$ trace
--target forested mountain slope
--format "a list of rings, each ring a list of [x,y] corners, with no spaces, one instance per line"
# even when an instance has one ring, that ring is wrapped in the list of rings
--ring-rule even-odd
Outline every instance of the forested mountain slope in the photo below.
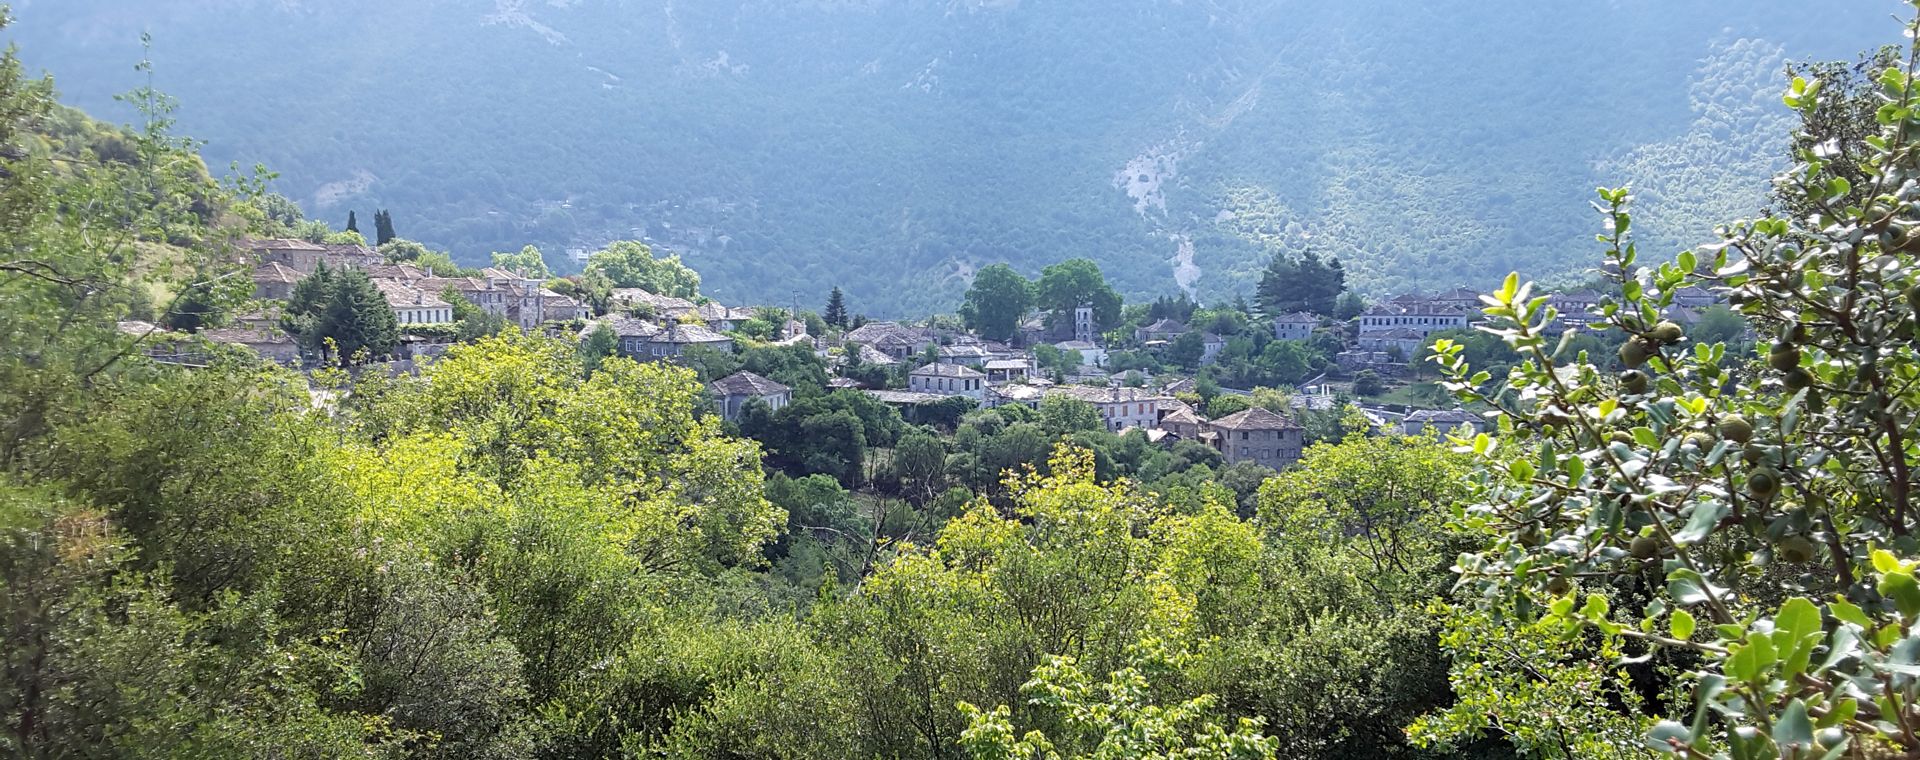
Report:
[[[54,71],[67,101],[121,121],[110,95],[138,85],[139,34],[151,31],[158,86],[182,99],[182,129],[205,138],[210,164],[262,162],[282,174],[277,187],[321,219],[391,207],[403,235],[450,248],[469,262],[534,241],[560,266],[564,251],[644,234],[683,252],[720,298],[812,302],[834,282],[845,286],[857,309],[883,315],[952,307],[973,268],[1004,260],[1027,272],[1074,255],[1093,256],[1130,296],[1174,291],[1176,274],[1206,298],[1244,292],[1268,253],[1312,246],[1342,256],[1359,285],[1376,291],[1482,281],[1516,267],[1546,277],[1590,259],[1589,190],[1598,183],[1646,182],[1644,244],[1668,246],[1703,236],[1705,222],[1759,207],[1785,129],[1776,76],[1784,59],[1849,57],[1884,37],[1893,3],[1763,0],[1732,10],[1704,0],[1541,3],[1512,0],[1254,2],[901,0],[693,3],[664,0],[28,0],[10,33],[29,65]],[[1820,25],[1792,22],[1790,12],[1823,7]]]

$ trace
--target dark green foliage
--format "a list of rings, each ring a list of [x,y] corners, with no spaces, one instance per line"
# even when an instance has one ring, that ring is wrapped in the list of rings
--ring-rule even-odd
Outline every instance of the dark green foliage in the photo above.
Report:
[[[825,387],[828,376],[822,359],[815,354],[808,344],[785,346],[757,346],[749,348],[739,353],[742,368],[773,380],[794,389],[797,396],[821,392]]]
[[[1795,14],[1832,5],[1811,0],[1760,0],[1736,8],[1706,0],[1551,8],[1523,0],[1448,1],[1416,14],[1389,0],[1355,2],[1077,5],[984,3],[811,3],[763,15],[677,5],[669,26],[661,2],[548,4],[478,32],[450,5],[397,14],[373,0],[323,4],[198,5],[149,19],[159,71],[188,105],[188,130],[209,139],[211,166],[271,161],[283,193],[303,199],[367,166],[379,181],[314,213],[333,217],[349,206],[407,208],[410,236],[457,252],[465,265],[532,241],[548,252],[642,234],[686,254],[726,302],[785,302],[793,290],[823,294],[837,283],[871,315],[908,316],[957,308],[962,288],[949,275],[1003,261],[1026,273],[1075,255],[1094,256],[1118,290],[1133,298],[1172,293],[1173,232],[1191,239],[1201,296],[1250,295],[1268,257],[1309,241],[1369,293],[1429,290],[1492,278],[1515,268],[1544,275],[1581,270],[1586,188],[1640,178],[1596,167],[1602,158],[1674,139],[1699,118],[1716,137],[1752,133],[1745,106],[1766,113],[1783,59],[1835,58],[1892,38],[1877,27],[1886,9],[1852,3],[1805,24]],[[124,28],[121,4],[38,2],[22,6],[21,41],[33,69],[51,68],[77,103],[124,122],[110,97],[126,85],[125,63],[140,57],[135,33],[63,34],[48,30]],[[1112,183],[1132,161],[1178,163],[1143,209]],[[340,131],[337,119],[290,119],[287,114],[358,114],[371,102],[384,110]],[[421,140],[420,124],[487,124],[486,130]],[[1731,185],[1762,199],[1767,173],[1742,166]],[[1682,156],[1676,174],[1712,173],[1722,155]],[[395,74],[344,84],[337,59]],[[1702,240],[1717,219],[1693,219],[1673,242]],[[1768,161],[1779,158],[1778,130],[1757,141]],[[496,113],[503,96],[523,105],[515,116]],[[466,81],[497,82],[498,90],[457,90]],[[731,55],[711,68],[697,50]],[[1640,41],[1623,57],[1616,41]]]
[[[285,329],[298,338],[304,349],[326,357],[333,357],[343,364],[389,355],[398,343],[398,331],[393,311],[364,271],[356,268],[333,270],[323,266],[295,285],[282,318]]]
[[[597,369],[604,360],[616,354],[618,347],[618,338],[605,323],[600,323],[580,341],[578,349],[583,366],[589,373]]]
[[[1173,364],[1190,371],[1198,368],[1205,354],[1205,339],[1202,333],[1195,331],[1189,331],[1176,338],[1166,349],[1166,360]]]
[[[1340,296],[1346,289],[1345,271],[1337,257],[1322,261],[1318,253],[1310,249],[1296,256],[1277,254],[1271,259],[1260,280],[1256,296],[1261,313],[1270,317],[1301,311],[1324,316],[1333,316],[1337,313]]]
[[[504,316],[493,313],[467,300],[457,292],[449,288],[441,293],[440,297],[450,305],[458,327],[457,338],[463,342],[497,334],[506,330],[508,326]]]
[[[1377,396],[1385,391],[1384,381],[1374,370],[1363,370],[1354,377],[1353,383],[1354,393],[1361,396]]]
[[[208,289],[193,289],[182,294],[162,317],[164,326],[170,329],[188,332],[198,332],[200,329],[219,326],[223,317],[218,297]]]
[[[1006,264],[995,264],[977,271],[959,312],[968,328],[989,339],[1003,342],[1011,340],[1033,302],[1034,285]]]
[[[826,325],[843,329],[848,327],[848,314],[845,303],[845,296],[839,287],[835,286],[830,293],[825,309],[821,314],[821,318]]]
[[[1118,324],[1123,299],[1108,285],[1097,263],[1089,259],[1080,258],[1068,260],[1045,268],[1033,287],[1035,307],[1051,313],[1053,319],[1071,319],[1074,309],[1083,306],[1092,306],[1096,328],[1102,331]]]
[[[375,246],[383,246],[398,238],[393,225],[390,211],[381,209],[376,211],[375,217],[376,229]]]
[[[349,210],[345,231],[356,233],[360,232],[357,225],[357,218],[354,211]]]
[[[1049,395],[1042,400],[1038,410],[1042,424],[1049,433],[1059,437],[1083,431],[1104,431],[1106,426],[1097,409],[1090,403],[1065,396]]]
[[[830,475],[851,489],[865,483],[868,447],[891,447],[907,428],[897,411],[859,392],[837,391],[816,396],[799,398],[779,410],[770,410],[763,404],[750,401],[737,423],[742,434],[760,442],[765,449],[767,463],[795,477],[816,474]]]

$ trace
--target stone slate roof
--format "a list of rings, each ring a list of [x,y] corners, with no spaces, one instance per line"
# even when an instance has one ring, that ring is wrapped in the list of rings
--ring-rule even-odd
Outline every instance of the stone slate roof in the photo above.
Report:
[[[1164,318],[1140,329],[1146,332],[1159,334],[1168,333],[1183,333],[1187,331],[1187,325],[1171,318]]]
[[[701,325],[685,323],[676,323],[662,330],[653,340],[658,343],[698,344],[730,342],[730,338]]]
[[[1096,404],[1132,403],[1150,401],[1165,401],[1169,397],[1162,393],[1143,388],[1088,386],[1071,385],[1053,387],[1046,392],[1050,395],[1061,395]]]
[[[950,378],[969,379],[985,378],[986,374],[965,365],[936,363],[923,366],[912,371],[912,375]]]
[[[1315,315],[1305,312],[1292,312],[1287,314],[1283,314],[1275,317],[1273,321],[1278,324],[1301,324],[1318,325],[1319,319]]]
[[[636,304],[646,304],[663,313],[696,309],[695,304],[687,299],[671,296],[655,294],[640,288],[616,288],[611,291],[611,298],[618,302]]]
[[[318,253],[322,253],[328,250],[325,246],[297,239],[271,238],[264,239],[245,239],[238,242],[239,247],[256,252],[281,251],[304,251]]]
[[[1254,407],[1211,422],[1211,426],[1217,430],[1239,431],[1282,430],[1297,428],[1300,426],[1289,418],[1262,407]]]
[[[891,356],[867,344],[861,343],[855,343],[852,350],[856,351],[860,363],[884,366],[891,366],[901,363]]]
[[[400,280],[382,278],[372,280],[373,284],[392,308],[445,308],[450,306],[435,293]]]
[[[273,282],[287,284],[296,283],[305,276],[298,271],[277,262],[267,262],[256,267],[252,274],[252,278],[256,283],[265,282]]]
[[[1205,420],[1203,419],[1189,407],[1183,407],[1161,418],[1161,424],[1181,424],[1197,426],[1205,424]]]
[[[1482,419],[1475,414],[1459,409],[1450,410],[1421,410],[1410,413],[1405,419],[1406,422],[1417,422],[1431,424],[1457,425],[1462,424],[1478,424]]]
[[[744,370],[715,381],[709,385],[715,394],[725,396],[750,396],[765,397],[790,392],[791,388],[759,375]]]
[[[891,404],[917,404],[943,401],[954,396],[946,394],[888,390],[867,390],[861,392],[881,402]]]
[[[589,334],[600,324],[607,324],[618,338],[629,338],[633,337],[650,338],[660,333],[662,328],[648,321],[624,315],[613,315],[585,327],[581,333],[583,337]]]
[[[934,341],[925,329],[906,326],[891,322],[870,322],[849,332],[844,336],[844,340],[859,343],[876,343],[887,339],[909,344],[922,344]]]

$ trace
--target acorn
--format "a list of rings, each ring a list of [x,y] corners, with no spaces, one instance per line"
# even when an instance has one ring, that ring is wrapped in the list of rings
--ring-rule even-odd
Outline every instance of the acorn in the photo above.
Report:
[[[1652,536],[1642,535],[1634,537],[1629,545],[1630,554],[1637,559],[1645,560],[1652,559],[1660,555],[1660,541]]]
[[[1788,336],[1788,341],[1792,343],[1798,344],[1807,342],[1810,336],[1808,326],[1803,323],[1797,323],[1790,328]]]
[[[1544,541],[1544,532],[1536,525],[1530,523],[1516,535],[1516,542],[1523,546],[1531,548],[1541,545]]]
[[[1703,451],[1710,449],[1715,441],[1712,436],[1703,431],[1695,431],[1688,434],[1684,439],[1685,443]]]
[[[1753,425],[1742,416],[1737,414],[1731,414],[1722,417],[1718,425],[1718,429],[1722,438],[1738,443],[1744,444],[1751,439],[1754,431]]]
[[[1759,465],[1766,462],[1771,451],[1770,447],[1756,445],[1745,447],[1742,452],[1742,458],[1748,465]]]
[[[1646,393],[1650,386],[1650,377],[1644,372],[1636,369],[1623,372],[1619,378],[1623,388],[1629,393],[1637,395]]]
[[[1619,357],[1623,366],[1630,368],[1637,368],[1644,364],[1652,352],[1643,340],[1635,336],[1623,343],[1619,350]]]
[[[1561,576],[1556,576],[1547,584],[1547,591],[1556,596],[1564,596],[1572,590],[1572,582],[1565,577]]]
[[[1777,556],[1783,561],[1796,564],[1810,562],[1815,554],[1816,548],[1812,541],[1802,536],[1795,536],[1786,537],[1777,546]]]
[[[1625,431],[1613,431],[1609,436],[1609,441],[1613,443],[1617,443],[1630,446],[1634,444],[1635,440],[1631,434]]]
[[[1662,344],[1673,344],[1679,342],[1684,336],[1684,331],[1680,325],[1671,321],[1661,321],[1649,331],[1649,337]]]
[[[1780,486],[1780,473],[1768,467],[1758,467],[1749,474],[1746,485],[1749,495],[1759,499],[1769,499],[1778,493]]]
[[[1783,381],[1787,389],[1795,392],[1812,386],[1814,381],[1813,376],[1805,370],[1795,366],[1784,375]]]
[[[1780,342],[1773,345],[1768,355],[1769,365],[1776,370],[1783,372],[1788,372],[1797,368],[1800,364],[1801,350],[1789,342]]]

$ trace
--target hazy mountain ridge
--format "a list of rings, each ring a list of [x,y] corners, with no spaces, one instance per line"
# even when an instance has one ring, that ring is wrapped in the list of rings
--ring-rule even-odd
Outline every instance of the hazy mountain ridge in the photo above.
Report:
[[[346,208],[392,207],[403,232],[474,258],[534,241],[559,259],[562,249],[645,233],[682,249],[722,297],[778,300],[844,283],[861,307],[883,313],[953,306],[958,279],[981,264],[1007,259],[1026,271],[1074,255],[1094,255],[1127,292],[1171,292],[1179,236],[1191,237],[1203,295],[1232,294],[1271,249],[1219,225],[1220,212],[1251,189],[1280,203],[1308,241],[1346,256],[1363,284],[1378,289],[1449,284],[1519,267],[1544,273],[1584,257],[1592,228],[1584,202],[1593,185],[1619,183],[1656,153],[1678,160],[1712,154],[1712,145],[1651,149],[1688,140],[1700,119],[1688,94],[1704,59],[1760,35],[1790,55],[1838,56],[1883,30],[1877,8],[1821,29],[1794,22],[1789,0],[1758,3],[1734,29],[1711,3],[1615,2],[1606,7],[1540,8],[1518,1],[1407,9],[1395,3],[751,2],[725,6],[653,0],[442,0],[414,3],[174,2],[164,14],[120,0],[22,5],[14,35],[29,63],[52,69],[72,102],[114,116],[105,97],[135,85],[129,66],[139,55],[134,18],[152,21],[159,86],[183,98],[182,127],[207,139],[215,163],[263,161],[284,174],[279,187],[323,218],[344,218]],[[1171,174],[1144,196],[1128,194],[1131,163],[1158,150]],[[1745,158],[1713,186],[1765,190]],[[1727,206],[1715,198],[1675,206],[1686,214]],[[1661,234],[1685,239],[1684,222]]]

